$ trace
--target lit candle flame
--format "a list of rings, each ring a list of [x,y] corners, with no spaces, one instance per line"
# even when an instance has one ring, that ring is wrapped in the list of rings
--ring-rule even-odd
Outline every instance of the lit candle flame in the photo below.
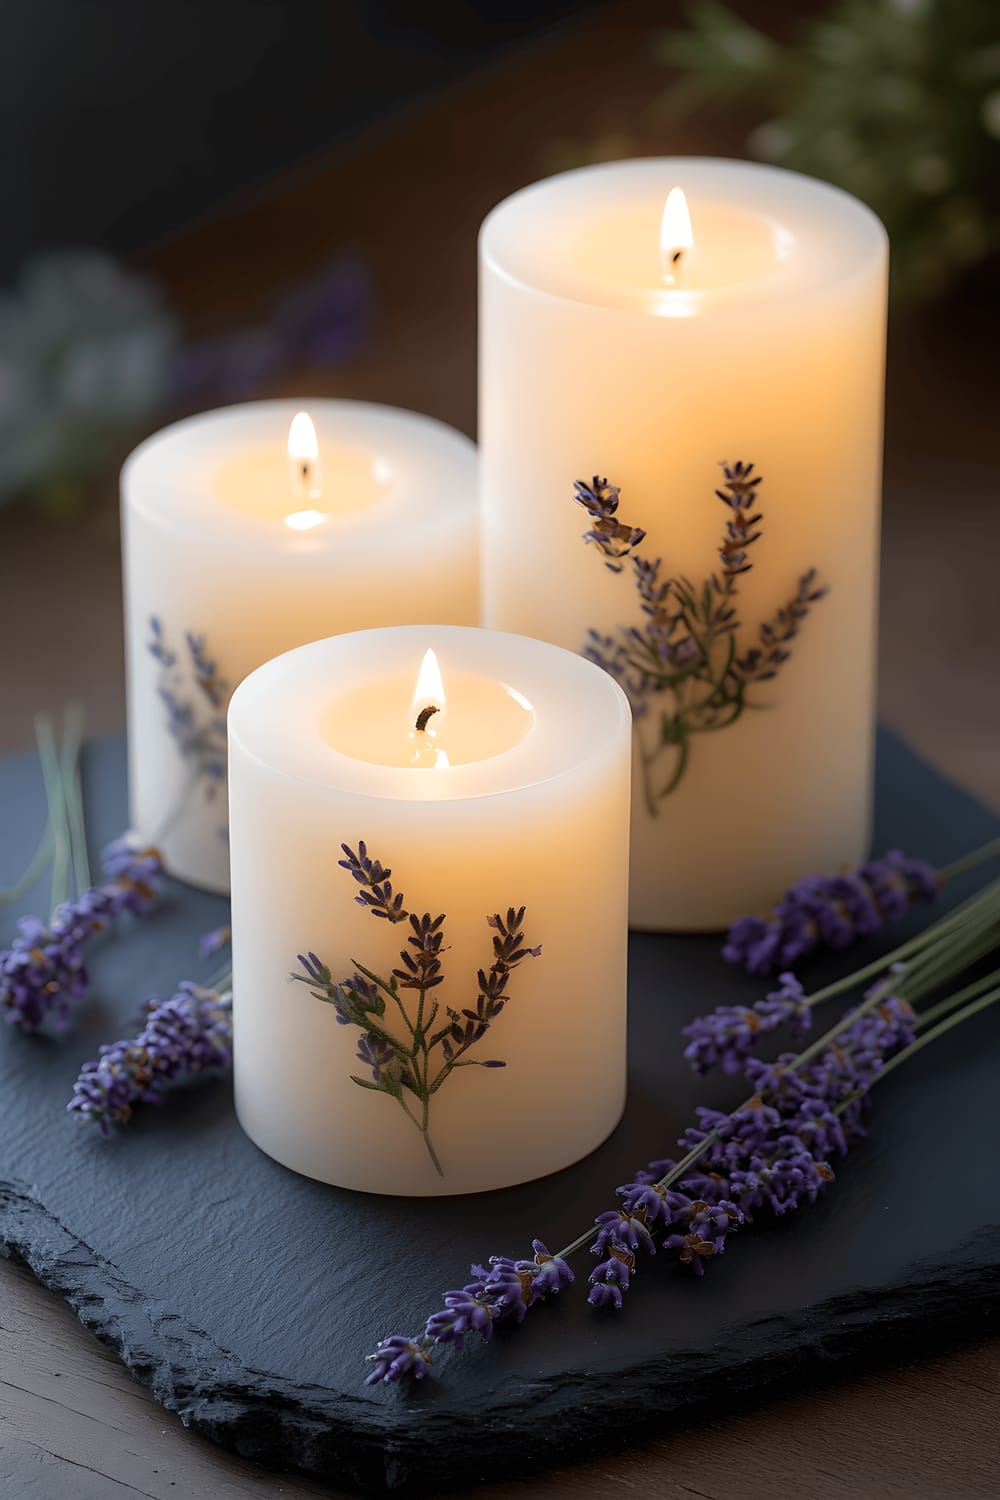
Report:
[[[424,655],[418,675],[413,697],[411,711],[413,726],[412,736],[416,741],[416,759],[418,765],[430,766],[436,769],[448,767],[450,763],[446,752],[432,743],[437,733],[436,718],[445,710],[446,698],[439,664],[434,649],[428,649]]]
[[[319,474],[319,451],[316,430],[312,420],[306,412],[300,411],[294,417],[291,423],[288,436],[288,452],[290,476],[293,493],[307,499],[315,500],[320,497]],[[293,525],[293,529],[303,529],[312,523]],[[294,513],[299,517],[309,512]]]
[[[415,688],[413,700],[413,708],[415,716],[431,707],[436,711],[443,710],[446,702],[444,688],[438,660],[433,649],[428,649],[423,657]]]
[[[689,260],[694,241],[691,220],[686,197],[682,189],[675,186],[668,193],[662,216],[660,239],[660,260],[663,279],[668,286],[675,286],[679,284],[685,262]]]

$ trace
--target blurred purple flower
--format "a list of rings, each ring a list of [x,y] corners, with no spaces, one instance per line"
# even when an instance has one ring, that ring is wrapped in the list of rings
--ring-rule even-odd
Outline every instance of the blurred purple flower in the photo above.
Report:
[[[265,324],[193,343],[177,353],[173,374],[175,402],[186,407],[245,400],[255,395],[289,368],[302,366],[331,367],[351,358],[364,344],[370,319],[371,287],[367,267],[357,256],[340,256],[314,278],[280,300]]]

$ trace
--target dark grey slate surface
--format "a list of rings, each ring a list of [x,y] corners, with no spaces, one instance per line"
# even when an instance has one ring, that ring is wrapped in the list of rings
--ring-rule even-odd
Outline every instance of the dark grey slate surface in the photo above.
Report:
[[[718,1407],[771,1383],[809,1377],[836,1360],[858,1364],[985,1325],[996,1309],[1000,1234],[996,1058],[1000,1017],[991,1012],[908,1065],[880,1097],[871,1138],[848,1161],[823,1202],[782,1224],[754,1227],[698,1285],[662,1257],[639,1274],[622,1316],[606,1318],[586,1308],[580,1287],[532,1314],[522,1331],[447,1357],[413,1394],[362,1388],[363,1359],[379,1333],[417,1329],[445,1286],[462,1283],[468,1262],[494,1252],[523,1253],[535,1233],[555,1247],[576,1235],[641,1161],[667,1152],[697,1102],[736,1102],[739,1085],[694,1080],[681,1064],[676,1034],[684,1020],[712,1005],[757,994],[759,986],[721,964],[714,939],[636,936],[632,944],[632,1072],[627,1116],[612,1139],[586,1161],[544,1182],[468,1199],[396,1201],[351,1194],[297,1178],[258,1153],[234,1123],[228,1082],[201,1086],[146,1114],[110,1143],[76,1127],[62,1112],[80,1062],[128,1027],[142,998],[206,972],[195,956],[196,935],[224,917],[224,902],[176,886],[140,928],[94,949],[92,994],[71,1033],[58,1040],[0,1035],[0,1243],[64,1296],[163,1402],[208,1436],[248,1456],[368,1489],[434,1489],[517,1473],[602,1450],[664,1424],[671,1414]],[[934,774],[893,738],[882,736],[876,838],[943,862],[996,833],[999,821]],[[0,885],[15,875],[32,850],[43,814],[40,778],[31,757],[0,764],[4,824]],[[125,815],[123,744],[114,740],[89,751],[84,775],[95,848],[119,830]],[[975,879],[957,884],[948,901],[968,893]]]

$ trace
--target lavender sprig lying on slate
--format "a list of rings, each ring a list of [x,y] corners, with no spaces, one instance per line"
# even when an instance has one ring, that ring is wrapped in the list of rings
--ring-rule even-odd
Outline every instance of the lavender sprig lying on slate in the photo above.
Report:
[[[309,986],[314,998],[333,1006],[339,1024],[356,1026],[361,1032],[356,1055],[367,1076],[350,1075],[355,1085],[393,1097],[419,1131],[438,1174],[445,1175],[430,1135],[431,1099],[455,1069],[473,1066],[495,1069],[507,1066],[503,1060],[469,1055],[500,1016],[509,1001],[509,976],[526,959],[540,956],[541,947],[528,947],[524,933],[525,907],[485,918],[493,933],[491,966],[477,972],[477,1001],[459,1011],[446,1006],[444,1023],[434,1028],[442,1007],[431,992],[443,983],[444,915],[408,913],[402,892],[393,890],[390,869],[369,856],[365,841],[360,841],[356,852],[345,843],[340,864],[362,888],[354,899],[373,916],[393,925],[407,921],[411,932],[388,981],[352,959],[356,972],[337,983],[330,969],[314,952],[297,955],[301,970],[290,977]],[[387,1000],[396,1008],[387,1012]],[[415,996],[411,1007],[404,1002]]]
[[[60,904],[48,923],[32,915],[19,919],[19,933],[10,947],[0,954],[0,1006],[6,1022],[25,1031],[36,1031],[51,1016],[58,1030],[67,1024],[72,1002],[82,999],[87,992],[88,978],[84,953],[89,940],[125,911],[140,916],[153,903],[163,871],[160,855],[154,848],[138,845],[127,835],[115,840],[104,852],[105,881]]]
[[[101,1046],[98,1060],[84,1063],[67,1110],[85,1120],[95,1121],[104,1135],[109,1135],[112,1123],[126,1124],[138,1103],[162,1104],[168,1086],[181,1078],[210,1069],[226,1069],[231,1061],[232,1037],[231,993],[203,988],[187,980],[169,1000],[147,1002],[145,1023],[136,1037]]]
[[[792,971],[781,972],[777,988],[756,1004],[722,1006],[684,1026],[683,1033],[688,1039],[684,1055],[695,1072],[705,1073],[717,1066],[727,1073],[744,1072],[746,1062],[766,1036],[783,1025],[799,1035],[809,1030],[815,1007],[879,972],[903,965],[907,970],[908,997],[914,1001],[927,991],[928,983],[941,980],[936,965],[942,950],[956,972],[990,951],[1000,926],[997,910],[1000,882],[994,882],[961,906],[885,956],[881,956],[855,974],[808,995]],[[937,878],[948,878],[1000,852],[1000,839],[951,866]],[[907,861],[907,868],[919,862]]]
[[[489,1341],[496,1323],[520,1324],[529,1310],[575,1279],[565,1259],[587,1244],[600,1261],[589,1276],[591,1306],[619,1310],[641,1260],[663,1249],[700,1277],[709,1261],[724,1253],[730,1237],[764,1207],[779,1216],[813,1200],[835,1176],[827,1157],[843,1153],[864,1134],[860,1119],[864,1096],[886,1061],[913,1041],[913,1011],[907,1002],[887,994],[882,983],[841,1023],[813,1062],[810,1054],[783,1056],[776,1064],[756,1066],[757,1093],[730,1114],[699,1108],[698,1123],[680,1138],[684,1158],[653,1161],[617,1190],[619,1207],[597,1215],[595,1227],[554,1256],[536,1239],[534,1260],[518,1261],[493,1256],[488,1269],[473,1265],[471,1284],[444,1294],[444,1309],[431,1315],[420,1336],[384,1338],[370,1357],[369,1384],[425,1375],[436,1346],[453,1344],[460,1349],[471,1332]]]
[[[474,1265],[470,1284],[445,1294],[444,1309],[431,1315],[420,1335],[382,1339],[370,1357],[369,1384],[425,1376],[441,1345],[461,1345],[471,1332],[489,1341],[496,1323],[520,1324],[529,1310],[574,1278],[567,1260],[588,1245],[600,1261],[590,1275],[589,1302],[599,1308],[620,1309],[642,1258],[662,1250],[698,1275],[725,1251],[732,1235],[762,1211],[781,1216],[813,1200],[835,1177],[829,1158],[843,1154],[864,1136],[863,1115],[871,1089],[903,1061],[953,1027],[1000,1000],[1000,970],[989,973],[917,1015],[912,1002],[956,977],[1000,945],[1000,880],[884,961],[870,965],[814,996],[805,997],[791,975],[785,985],[796,1004],[810,1005],[881,974],[857,1006],[801,1054],[784,1053],[774,1063],[742,1056],[754,1093],[731,1113],[699,1108],[696,1124],[681,1136],[682,1158],[651,1162],[618,1190],[619,1206],[598,1216],[593,1226],[552,1256],[538,1240],[534,1262],[492,1258],[489,1271]]]
[[[777,969],[788,969],[820,947],[844,948],[906,914],[919,901],[932,901],[939,892],[939,879],[931,865],[892,849],[880,859],[867,861],[852,871],[832,876],[808,875],[789,888],[767,918],[746,915],[731,925],[722,953],[728,962],[742,966],[749,974],[766,975]]]

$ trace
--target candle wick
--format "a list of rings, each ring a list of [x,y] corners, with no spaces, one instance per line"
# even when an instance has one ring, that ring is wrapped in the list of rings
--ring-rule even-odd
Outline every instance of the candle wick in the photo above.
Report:
[[[425,731],[429,722],[433,715],[439,712],[439,708],[435,705],[429,705],[421,710],[416,720],[415,727],[417,731]]]
[[[679,247],[672,252],[671,258],[671,262],[674,266],[678,265],[682,258],[683,252]]]

